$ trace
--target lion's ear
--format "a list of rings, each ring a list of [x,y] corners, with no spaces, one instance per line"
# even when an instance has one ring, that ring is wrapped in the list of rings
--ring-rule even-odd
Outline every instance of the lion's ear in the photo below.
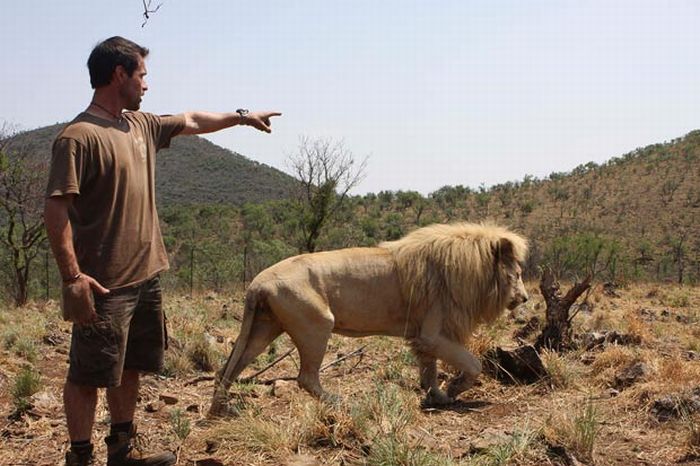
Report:
[[[514,261],[514,248],[513,244],[509,239],[505,238],[500,238],[494,246],[494,256],[496,264],[501,263],[510,263]]]

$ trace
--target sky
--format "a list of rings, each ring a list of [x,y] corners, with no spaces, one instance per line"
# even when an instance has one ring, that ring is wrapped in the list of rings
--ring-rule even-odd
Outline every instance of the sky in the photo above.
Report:
[[[249,128],[232,128],[206,136],[211,141],[262,163],[290,172],[288,158],[297,150],[301,136],[342,141],[357,161],[368,157],[366,176],[353,192],[357,194],[387,190],[416,190],[426,195],[446,185],[490,186],[532,175],[541,178],[593,161],[599,163],[644,146],[676,138],[700,127],[700,54],[700,1],[669,1],[387,0],[270,0],[263,2],[231,0],[152,0],[161,7],[142,28],[143,0],[0,0],[0,13],[4,19],[0,34],[0,120],[25,130],[69,120],[86,107],[92,96],[86,62],[93,45],[113,35],[121,35],[151,49],[147,62],[149,86],[141,110],[162,114],[186,111],[281,110],[269,136]]]

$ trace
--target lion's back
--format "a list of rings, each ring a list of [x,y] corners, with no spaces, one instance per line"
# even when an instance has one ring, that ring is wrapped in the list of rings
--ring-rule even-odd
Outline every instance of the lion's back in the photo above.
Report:
[[[396,322],[405,320],[405,305],[391,252],[381,248],[348,248],[339,250],[299,255],[283,260],[260,273],[250,285],[249,293],[264,294],[277,304],[294,301],[321,302],[333,313],[337,331],[359,332],[365,334],[393,334]]]

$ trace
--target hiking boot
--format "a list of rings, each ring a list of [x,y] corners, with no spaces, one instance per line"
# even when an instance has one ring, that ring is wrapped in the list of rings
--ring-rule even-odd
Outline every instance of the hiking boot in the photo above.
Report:
[[[144,455],[136,443],[136,428],[134,425],[130,433],[118,432],[105,438],[108,450],[108,457],[107,466],[134,466],[138,465],[147,466],[171,466],[175,464],[176,458],[174,454],[170,452],[164,452],[149,456]]]
[[[84,449],[85,451],[77,453],[72,450],[67,451],[65,457],[65,466],[94,466],[93,445],[89,445],[89,447]]]

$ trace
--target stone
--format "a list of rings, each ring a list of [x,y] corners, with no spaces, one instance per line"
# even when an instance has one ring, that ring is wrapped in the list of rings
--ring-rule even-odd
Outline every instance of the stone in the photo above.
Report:
[[[204,458],[200,459],[195,459],[192,464],[192,466],[225,466],[224,462],[218,459],[214,458]]]
[[[166,405],[173,405],[178,403],[179,399],[175,396],[171,394],[164,393],[160,393],[162,394],[159,394],[159,400],[163,401]]]
[[[498,347],[490,350],[484,355],[483,362],[484,371],[504,383],[523,383],[527,384],[534,383],[544,378],[547,374],[546,370],[534,346],[530,345],[525,345],[509,350]]]
[[[209,454],[216,452],[220,447],[220,442],[216,440],[206,440],[205,442],[206,446],[205,451]]]
[[[160,400],[155,400],[157,401],[152,401],[146,404],[145,408],[144,408],[146,412],[153,413],[160,411],[166,404],[164,401]]]
[[[317,459],[310,455],[304,454],[297,454],[290,458],[286,465],[287,466],[320,466],[321,464]]]
[[[270,393],[272,396],[279,397],[287,398],[293,393],[298,390],[296,382],[280,380],[276,380],[272,385],[270,389]]]
[[[478,438],[470,442],[470,453],[480,453],[497,446],[509,443],[511,439],[511,436],[503,430],[488,427],[481,432],[480,432]]]
[[[191,404],[186,407],[186,411],[188,412],[199,413],[200,411],[200,406],[197,404]]]
[[[629,365],[616,375],[613,384],[614,388],[620,390],[631,386],[648,373],[648,366],[641,362],[636,362]]]
[[[676,418],[680,418],[683,414],[692,414],[700,411],[700,387],[695,387],[692,391],[676,395],[670,395],[654,401],[650,410],[651,414],[661,422],[665,422]]]

